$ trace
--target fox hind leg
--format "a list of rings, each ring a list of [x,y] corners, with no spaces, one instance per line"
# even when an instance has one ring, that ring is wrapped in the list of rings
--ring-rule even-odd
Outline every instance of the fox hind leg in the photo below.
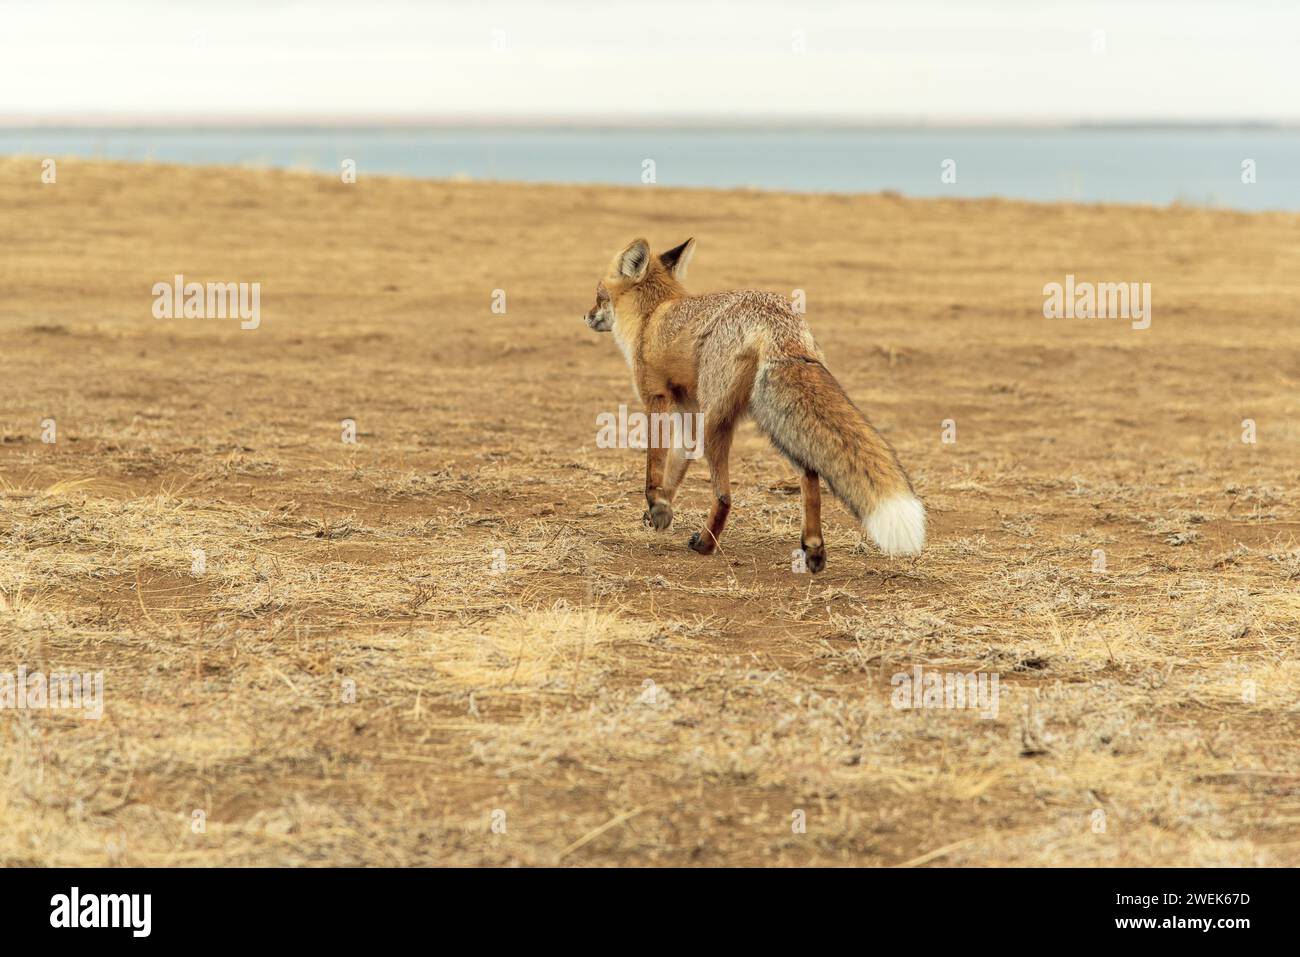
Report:
[[[820,482],[818,473],[811,469],[805,469],[801,477],[801,486],[804,514],[801,543],[808,571],[815,574],[825,568],[825,547],[822,535],[820,507]]]

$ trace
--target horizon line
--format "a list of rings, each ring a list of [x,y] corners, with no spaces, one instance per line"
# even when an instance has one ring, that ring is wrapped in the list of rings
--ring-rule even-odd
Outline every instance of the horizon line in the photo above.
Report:
[[[593,114],[518,115],[380,114],[270,114],[224,113],[186,114],[150,112],[72,112],[57,114],[0,113],[0,129],[497,129],[506,128],[548,130],[573,129],[732,129],[792,128],[842,130],[928,130],[1209,129],[1258,129],[1283,130],[1300,128],[1300,120],[1207,117],[1198,119],[1167,117],[1127,118],[1103,117],[882,117],[839,115],[799,116],[788,114],[754,115],[704,114],[652,114],[636,117]]]

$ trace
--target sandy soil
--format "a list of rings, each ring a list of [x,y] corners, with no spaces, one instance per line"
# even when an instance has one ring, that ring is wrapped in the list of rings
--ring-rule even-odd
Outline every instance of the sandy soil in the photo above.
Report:
[[[1299,544],[1300,217],[1196,210],[725,192],[336,179],[287,172],[60,161],[55,185],[42,184],[38,159],[0,160],[0,357],[0,671],[103,671],[103,720],[68,711],[0,711],[0,861],[11,864],[627,864],[1040,865],[1300,864],[1300,548]],[[642,233],[661,249],[696,236],[691,288],[801,290],[832,371],[898,448],[932,514],[931,543],[917,561],[886,560],[865,543],[842,507],[827,500],[828,569],[815,577],[790,571],[801,516],[794,473],[747,424],[732,457],[734,510],[720,555],[705,559],[685,548],[708,503],[706,467],[692,470],[667,533],[642,528],[642,453],[596,448],[596,415],[636,401],[615,344],[583,326],[598,275],[616,248]],[[1152,282],[1153,324],[1042,318],[1043,286],[1070,273],[1082,280]],[[152,316],[152,285],[178,273],[197,281],[261,282],[261,325]],[[999,713],[893,707],[891,677],[920,665],[928,673],[997,673]],[[342,419],[356,420],[358,443],[342,442]]]

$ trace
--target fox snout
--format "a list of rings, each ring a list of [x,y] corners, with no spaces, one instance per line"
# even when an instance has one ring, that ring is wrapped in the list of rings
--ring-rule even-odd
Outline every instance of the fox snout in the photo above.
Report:
[[[609,295],[602,284],[597,287],[595,304],[584,317],[586,324],[593,330],[599,332],[609,331],[612,327],[614,319],[614,313]]]
[[[601,311],[600,307],[593,307],[584,317],[586,324],[593,330],[599,332],[609,331],[612,326],[612,316],[608,316]]]

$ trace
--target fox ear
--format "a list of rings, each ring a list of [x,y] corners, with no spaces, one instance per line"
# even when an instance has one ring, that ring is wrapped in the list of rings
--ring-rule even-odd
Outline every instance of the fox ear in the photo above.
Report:
[[[677,280],[685,280],[687,270],[695,250],[695,240],[691,238],[678,246],[661,254],[659,258],[663,264]]]
[[[623,277],[636,281],[643,279],[648,269],[650,258],[648,243],[644,238],[638,238],[625,248],[618,258],[618,271]]]

